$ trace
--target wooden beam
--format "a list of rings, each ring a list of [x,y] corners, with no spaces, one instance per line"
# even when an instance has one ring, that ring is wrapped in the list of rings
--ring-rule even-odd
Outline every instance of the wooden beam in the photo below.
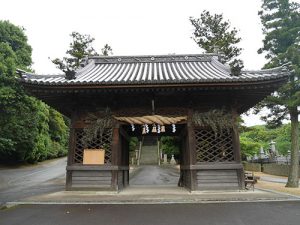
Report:
[[[104,165],[74,165],[70,166],[66,166],[68,167],[65,169],[72,171],[80,170],[89,171],[105,171],[122,170],[127,170],[130,168],[127,166],[122,166]]]

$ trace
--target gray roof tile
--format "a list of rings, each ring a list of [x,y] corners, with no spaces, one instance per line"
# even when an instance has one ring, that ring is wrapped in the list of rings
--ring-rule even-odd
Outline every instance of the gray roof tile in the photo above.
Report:
[[[67,80],[64,75],[38,75],[26,73],[22,75],[22,82],[43,85],[91,85],[96,84],[105,85],[124,84],[128,85],[133,84],[161,84],[184,83],[197,83],[220,82],[244,82],[259,81],[282,78],[289,75],[289,72],[283,68],[279,68],[267,70],[253,71],[244,71],[238,76],[232,76],[230,73],[230,68],[218,61],[218,56],[211,54],[203,54],[201,55],[177,55],[155,56],[134,56],[94,57],[90,57],[87,61],[84,67],[76,71],[76,78],[72,80]]]

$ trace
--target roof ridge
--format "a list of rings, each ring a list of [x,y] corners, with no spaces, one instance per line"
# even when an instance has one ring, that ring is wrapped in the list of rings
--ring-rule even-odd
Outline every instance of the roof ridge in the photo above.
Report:
[[[208,53],[206,54],[183,54],[175,55],[177,54],[163,55],[150,55],[122,56],[91,56],[87,59],[90,61],[94,61],[96,65],[97,64],[116,63],[132,63],[147,62],[151,63],[152,62],[170,62],[177,61],[175,62],[184,61],[202,61],[207,62],[211,61],[213,57],[219,57],[220,55],[213,53]]]
[[[195,56],[195,57],[200,56],[205,56],[209,57],[214,56],[220,56],[220,54],[214,53],[203,53],[199,54],[158,54],[140,55],[118,55],[106,56],[100,55],[92,56],[88,56],[89,59],[106,58],[106,59],[111,58],[139,58],[156,57],[172,57]]]

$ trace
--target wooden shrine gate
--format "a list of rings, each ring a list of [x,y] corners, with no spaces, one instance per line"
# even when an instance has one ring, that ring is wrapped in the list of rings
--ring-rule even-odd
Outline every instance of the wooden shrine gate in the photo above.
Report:
[[[238,137],[233,128],[230,132],[224,132],[218,136],[211,128],[195,126],[192,121],[192,114],[190,110],[190,116],[186,116],[187,120],[180,123],[176,132],[176,136],[180,137],[181,143],[180,150],[181,154],[180,165],[180,184],[191,191],[196,190],[227,189],[241,189],[243,181],[243,170],[240,162]],[[121,190],[129,184],[129,146],[130,136],[136,136],[137,134],[132,132],[128,124],[116,120],[113,128],[106,128],[101,138],[97,137],[88,144],[88,149],[99,149],[107,146],[105,150],[104,165],[84,165],[83,162],[84,149],[86,148],[83,143],[84,136],[85,120],[75,116],[72,122],[70,148],[68,156],[67,177],[67,190]],[[170,135],[168,128],[166,134]]]
[[[243,168],[241,162],[239,136],[236,122],[239,115],[249,109],[276,90],[288,79],[290,73],[287,68],[283,67],[268,70],[232,72],[230,67],[221,63],[221,55],[213,54],[197,54],[192,55],[134,56],[121,56],[105,57],[95,56],[85,59],[73,77],[68,74],[56,75],[37,75],[19,71],[20,81],[27,91],[56,109],[71,119],[70,138],[68,157],[66,190],[120,190],[128,185],[129,163],[129,137],[138,135],[131,133],[129,124],[127,120],[122,121],[119,117],[140,117],[155,115],[169,118],[178,117],[185,117],[185,121],[173,122],[182,126],[176,131],[176,135],[180,137],[182,142],[180,167],[181,175],[181,183],[189,190],[210,190],[243,189]],[[84,131],[91,123],[87,122],[88,114],[100,112],[94,123],[104,118],[101,114],[105,108],[109,108],[111,112],[111,121],[103,121],[111,125],[102,128],[101,135],[94,137],[86,143]],[[85,147],[92,149],[103,149],[101,159],[101,165],[83,165],[83,156]],[[159,121],[147,121],[147,117],[144,123],[150,125],[159,124]],[[211,114],[213,118],[205,118]],[[139,136],[143,133],[139,128]],[[227,118],[224,125],[223,117]]]

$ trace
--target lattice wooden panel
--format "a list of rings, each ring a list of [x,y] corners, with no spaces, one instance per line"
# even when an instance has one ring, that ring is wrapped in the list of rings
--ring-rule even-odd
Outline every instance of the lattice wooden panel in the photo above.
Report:
[[[225,162],[234,161],[233,141],[231,132],[227,132],[225,131],[221,133],[223,134],[215,134],[215,132],[211,130],[203,129],[196,129],[195,132],[196,144],[197,162]]]
[[[82,142],[83,134],[83,130],[81,129],[76,129],[75,132],[75,142],[74,159],[74,163],[82,163],[83,161],[83,153],[84,147]]]
[[[111,163],[112,149],[112,129],[107,129],[104,133],[102,137],[103,138],[98,137],[89,143],[87,147],[85,148],[93,149],[100,149],[105,148],[105,158],[104,163],[107,164]],[[75,134],[75,144],[74,159],[74,163],[82,163],[83,161],[83,153],[84,149],[83,138],[84,134],[83,129],[76,129]]]

